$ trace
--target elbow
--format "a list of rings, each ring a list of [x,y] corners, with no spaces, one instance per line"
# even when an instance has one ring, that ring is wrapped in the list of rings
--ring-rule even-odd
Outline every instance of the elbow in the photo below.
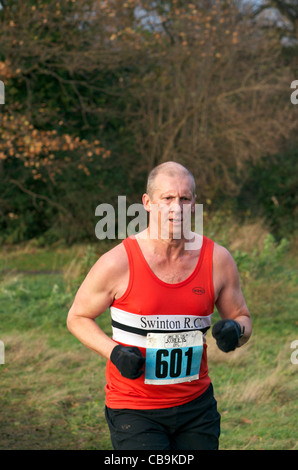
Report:
[[[70,325],[71,321],[69,317],[70,316],[67,316],[66,323],[67,328],[70,332],[71,330],[71,326]]]
[[[66,321],[66,325],[68,329],[72,334],[73,330],[73,316],[74,318],[72,307],[71,308],[68,313]]]
[[[81,321],[83,317],[80,314],[77,308],[75,308],[73,304],[68,313],[66,321],[66,325],[69,331],[75,336],[77,336],[77,332],[81,329]]]

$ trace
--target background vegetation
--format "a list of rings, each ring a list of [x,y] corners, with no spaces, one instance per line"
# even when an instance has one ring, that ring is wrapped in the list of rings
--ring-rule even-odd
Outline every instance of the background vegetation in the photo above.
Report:
[[[124,194],[133,202],[140,201],[148,171],[155,165],[165,160],[176,160],[190,167],[197,180],[200,201],[215,209],[234,201],[240,211],[263,212],[278,233],[287,217],[287,231],[294,222],[297,157],[297,107],[290,102],[291,84],[297,74],[297,2],[270,2],[283,4],[283,16],[271,24],[254,9],[245,8],[243,2],[203,0],[191,3],[176,0],[155,2],[131,0],[125,1],[66,0],[58,2],[39,0],[24,2],[13,0],[2,2],[0,13],[0,78],[5,83],[6,104],[1,107],[0,123],[1,133],[0,166],[1,188],[1,216],[0,235],[3,242],[14,243],[36,238],[43,244],[64,238],[69,243],[94,239],[94,208],[102,202],[115,203],[118,194]]]
[[[114,244],[95,238],[95,207],[102,202],[117,205],[117,195],[126,195],[129,202],[139,202],[145,187],[147,173],[154,165],[167,160],[178,161],[193,170],[198,186],[198,200],[204,204],[204,234],[230,249],[239,267],[243,289],[253,317],[254,335],[246,346],[228,355],[221,354],[208,333],[209,366],[222,416],[221,449],[297,449],[296,410],[297,365],[291,362],[291,343],[297,339],[297,266],[296,262],[297,206],[296,202],[298,106],[291,102],[291,83],[298,78],[298,4],[297,0],[257,2],[204,0],[189,2],[174,0],[161,1],[33,0],[1,0],[0,5],[0,79],[5,83],[5,105],[0,106],[0,336],[5,345],[5,364],[0,365],[1,385],[0,449],[111,449],[104,416],[104,362],[82,346],[66,331],[66,315],[77,288],[96,258]],[[110,333],[109,316],[107,312],[98,319],[105,332]]]

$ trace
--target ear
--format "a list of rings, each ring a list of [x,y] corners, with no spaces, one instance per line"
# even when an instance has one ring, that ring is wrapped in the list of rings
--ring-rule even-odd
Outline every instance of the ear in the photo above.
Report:
[[[195,209],[195,204],[197,195],[195,194],[193,198],[193,200],[191,204],[191,212],[194,213]]]
[[[144,194],[143,194],[142,198],[142,202],[144,207],[147,212],[150,212],[151,210],[151,203],[149,195],[146,193]]]

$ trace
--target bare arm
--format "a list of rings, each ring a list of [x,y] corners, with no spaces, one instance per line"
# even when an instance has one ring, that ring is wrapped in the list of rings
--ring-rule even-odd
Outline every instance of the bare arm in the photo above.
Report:
[[[99,259],[91,269],[79,289],[76,295],[67,317],[67,326],[70,332],[75,336],[86,346],[100,355],[108,359],[117,343],[107,336],[97,324],[94,320],[108,309],[115,297],[119,295],[119,289],[127,277],[127,270],[128,266],[124,248],[119,245]]]
[[[245,327],[245,332],[239,342],[239,346],[240,346],[247,342],[252,333],[252,324],[250,314],[245,301],[240,285],[239,273],[235,261],[227,249],[215,244],[214,249],[214,273],[215,303],[220,315],[222,319],[231,319],[236,321],[240,324],[241,328]]]

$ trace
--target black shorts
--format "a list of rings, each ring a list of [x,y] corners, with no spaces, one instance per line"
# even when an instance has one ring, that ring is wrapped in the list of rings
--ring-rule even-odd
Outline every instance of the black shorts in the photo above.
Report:
[[[199,397],[189,403],[175,407],[159,409],[149,410],[111,409],[106,407],[105,412],[110,431],[112,443],[114,450],[217,450],[220,431],[220,415],[217,410],[217,403],[214,397],[212,383],[209,388]]]

